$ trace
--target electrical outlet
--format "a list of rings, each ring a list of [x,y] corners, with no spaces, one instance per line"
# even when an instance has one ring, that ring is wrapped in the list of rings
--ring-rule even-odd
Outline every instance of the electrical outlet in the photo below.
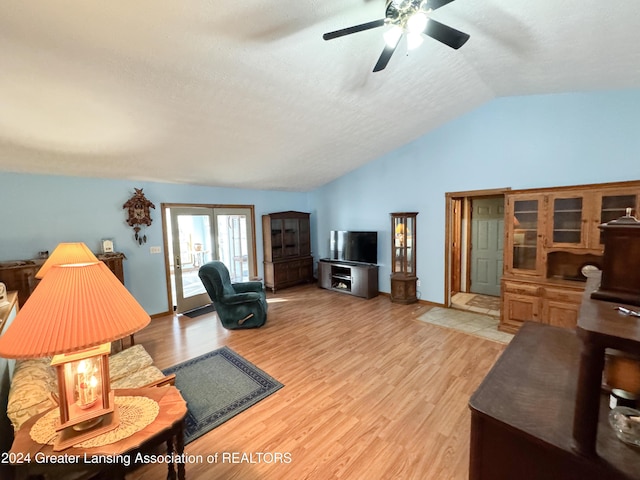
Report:
[[[421,285],[421,284],[420,280],[417,280],[416,285],[418,287],[422,286]]]
[[[161,248],[160,246],[156,246],[154,247],[150,247],[150,253],[153,254],[157,254],[161,253]]]

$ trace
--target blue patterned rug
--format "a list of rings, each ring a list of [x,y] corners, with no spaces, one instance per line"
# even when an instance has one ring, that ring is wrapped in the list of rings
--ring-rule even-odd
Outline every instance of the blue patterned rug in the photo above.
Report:
[[[280,389],[283,385],[227,347],[223,347],[219,349],[163,370],[166,375],[176,373],[176,385],[187,403],[188,411],[185,421],[185,443],[189,443]]]

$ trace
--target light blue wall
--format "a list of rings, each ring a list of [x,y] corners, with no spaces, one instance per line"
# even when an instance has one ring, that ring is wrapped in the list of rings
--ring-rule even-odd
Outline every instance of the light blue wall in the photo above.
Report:
[[[421,299],[444,302],[445,192],[507,187],[530,188],[640,179],[640,91],[628,91],[505,98],[493,101],[329,184],[310,193],[275,192],[98,179],[0,173],[0,205],[4,206],[0,228],[0,261],[35,257],[40,250],[53,250],[59,242],[82,241],[98,252],[101,238],[114,238],[116,250],[126,253],[125,274],[128,288],[150,315],[168,310],[163,255],[150,255],[149,246],[162,246],[162,233],[159,208],[161,203],[255,204],[258,265],[262,275],[262,231],[259,218],[265,213],[287,210],[309,211],[312,215],[312,247],[315,259],[328,256],[329,230],[377,230],[379,234],[380,291],[389,292],[390,223],[389,213],[395,211],[418,211],[417,273],[421,280]],[[148,243],[140,248],[134,241],[122,205],[131,196],[134,187],[143,188],[148,199],[156,204],[153,224],[147,231]]]
[[[380,291],[390,292],[390,211],[418,211],[417,236],[417,274],[421,280],[420,295],[423,300],[444,303],[445,235],[445,193],[449,192],[509,187],[516,189],[633,180],[640,180],[640,91],[562,94],[497,99],[311,193],[311,203],[316,213],[319,257],[327,256],[329,230],[378,230],[379,236]]]
[[[4,206],[0,228],[0,261],[35,258],[40,250],[52,251],[58,243],[80,241],[96,252],[100,251],[102,238],[113,238],[115,249],[128,257],[124,264],[126,286],[150,315],[169,311],[166,289],[164,255],[150,254],[150,246],[163,246],[163,242],[160,207],[162,203],[237,204],[255,205],[258,270],[261,276],[263,263],[261,214],[286,210],[309,211],[308,195],[303,193],[261,191],[169,184],[55,176],[27,175],[0,173],[0,205]],[[134,191],[134,187],[143,189],[144,194],[157,208],[151,210],[153,224],[145,230],[148,241],[140,247],[133,238],[133,230],[125,222],[126,214],[122,207]]]

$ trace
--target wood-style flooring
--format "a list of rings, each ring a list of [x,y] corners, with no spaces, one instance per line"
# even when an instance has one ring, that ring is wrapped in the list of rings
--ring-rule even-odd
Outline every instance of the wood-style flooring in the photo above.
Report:
[[[214,313],[192,319],[185,316],[168,316],[152,320],[151,325],[136,335],[136,342],[144,345],[161,369],[226,345],[284,384],[282,389],[186,446],[186,453],[204,459],[186,465],[187,480],[268,480],[339,479],[466,480],[468,476],[470,413],[467,406],[469,398],[504,349],[502,344],[416,320],[431,307],[423,304],[404,305],[392,304],[386,295],[367,300],[325,290],[309,285],[282,290],[270,295],[267,325],[259,329],[230,331],[222,328]],[[130,480],[166,478],[166,464],[142,466],[126,476]],[[218,454],[217,464],[205,461]]]

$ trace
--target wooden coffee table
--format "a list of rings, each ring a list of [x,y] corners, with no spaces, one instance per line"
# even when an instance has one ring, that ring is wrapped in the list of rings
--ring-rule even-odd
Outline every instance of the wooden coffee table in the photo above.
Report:
[[[162,463],[168,463],[168,480],[185,480],[185,462],[179,460],[184,453],[184,421],[187,411],[186,403],[177,389],[173,386],[127,389],[115,390],[116,396],[144,396],[158,402],[160,412],[151,424],[126,438],[111,444],[93,448],[69,448],[62,451],[53,452],[53,446],[36,443],[31,438],[29,432],[36,421],[47,412],[37,416],[27,421],[16,434],[9,456],[16,470],[16,480],[20,480],[47,473],[86,472],[86,479],[100,475],[110,479],[124,479],[128,467],[135,464],[142,465],[147,458],[154,460],[162,455]],[[165,442],[167,447],[167,454],[159,454],[154,449]],[[136,458],[141,458],[143,462],[135,462]],[[94,463],[95,459],[104,461]]]

